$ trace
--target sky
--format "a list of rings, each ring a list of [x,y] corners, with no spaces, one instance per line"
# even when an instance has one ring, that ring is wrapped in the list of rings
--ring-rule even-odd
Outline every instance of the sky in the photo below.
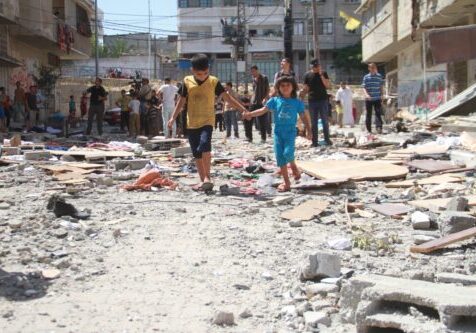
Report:
[[[104,13],[104,34],[123,34],[137,32],[148,32],[148,0],[98,0],[98,6]],[[177,0],[150,0],[150,5],[152,14],[151,23],[151,32],[159,37],[176,34],[177,28],[177,22],[176,18],[177,12]]]

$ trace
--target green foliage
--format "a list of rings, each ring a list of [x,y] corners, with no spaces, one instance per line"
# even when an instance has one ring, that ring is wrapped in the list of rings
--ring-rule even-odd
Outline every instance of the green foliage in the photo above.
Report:
[[[41,89],[46,95],[50,95],[57,81],[60,76],[60,74],[57,68],[48,66],[41,65],[37,67],[37,76],[34,76],[34,79],[39,89]]]
[[[362,43],[360,42],[356,44],[336,50],[336,57],[334,62],[335,66],[349,72],[354,69],[361,69],[365,71],[366,65],[362,63]]]
[[[117,39],[112,46],[109,47],[101,43],[98,44],[98,54],[99,58],[104,58],[109,57],[114,58],[118,58],[124,54],[128,53],[130,50],[127,45],[127,42],[124,40]],[[91,39],[92,47],[92,55],[90,56],[94,57],[95,56],[96,48],[95,41],[95,37],[94,35]]]

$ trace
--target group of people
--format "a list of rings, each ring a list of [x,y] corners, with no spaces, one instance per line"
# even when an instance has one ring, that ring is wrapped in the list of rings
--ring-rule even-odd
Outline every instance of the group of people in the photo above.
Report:
[[[13,101],[7,93],[5,87],[0,87],[0,132],[8,131],[13,121],[20,123],[25,131],[29,130],[33,127],[39,125],[41,121],[45,121],[41,117],[40,107],[43,102],[38,93],[38,87],[35,85],[31,85],[26,92],[21,83],[22,82],[17,81],[13,96]]]

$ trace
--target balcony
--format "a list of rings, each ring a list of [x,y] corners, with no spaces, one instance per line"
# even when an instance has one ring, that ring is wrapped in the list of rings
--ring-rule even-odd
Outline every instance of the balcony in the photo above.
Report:
[[[16,20],[19,15],[19,10],[18,1],[16,0],[3,0],[0,4],[0,24],[15,24]]]

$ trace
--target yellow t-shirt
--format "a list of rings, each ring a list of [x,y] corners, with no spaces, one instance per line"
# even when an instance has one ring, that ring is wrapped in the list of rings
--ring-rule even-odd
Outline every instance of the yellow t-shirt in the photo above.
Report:
[[[195,80],[194,76],[188,76],[184,78],[184,84],[187,90],[187,128],[194,129],[200,128],[207,125],[214,126],[215,122],[215,108],[214,108],[216,96],[215,95],[215,90],[219,80],[213,76],[209,76],[204,82],[200,84]]]

